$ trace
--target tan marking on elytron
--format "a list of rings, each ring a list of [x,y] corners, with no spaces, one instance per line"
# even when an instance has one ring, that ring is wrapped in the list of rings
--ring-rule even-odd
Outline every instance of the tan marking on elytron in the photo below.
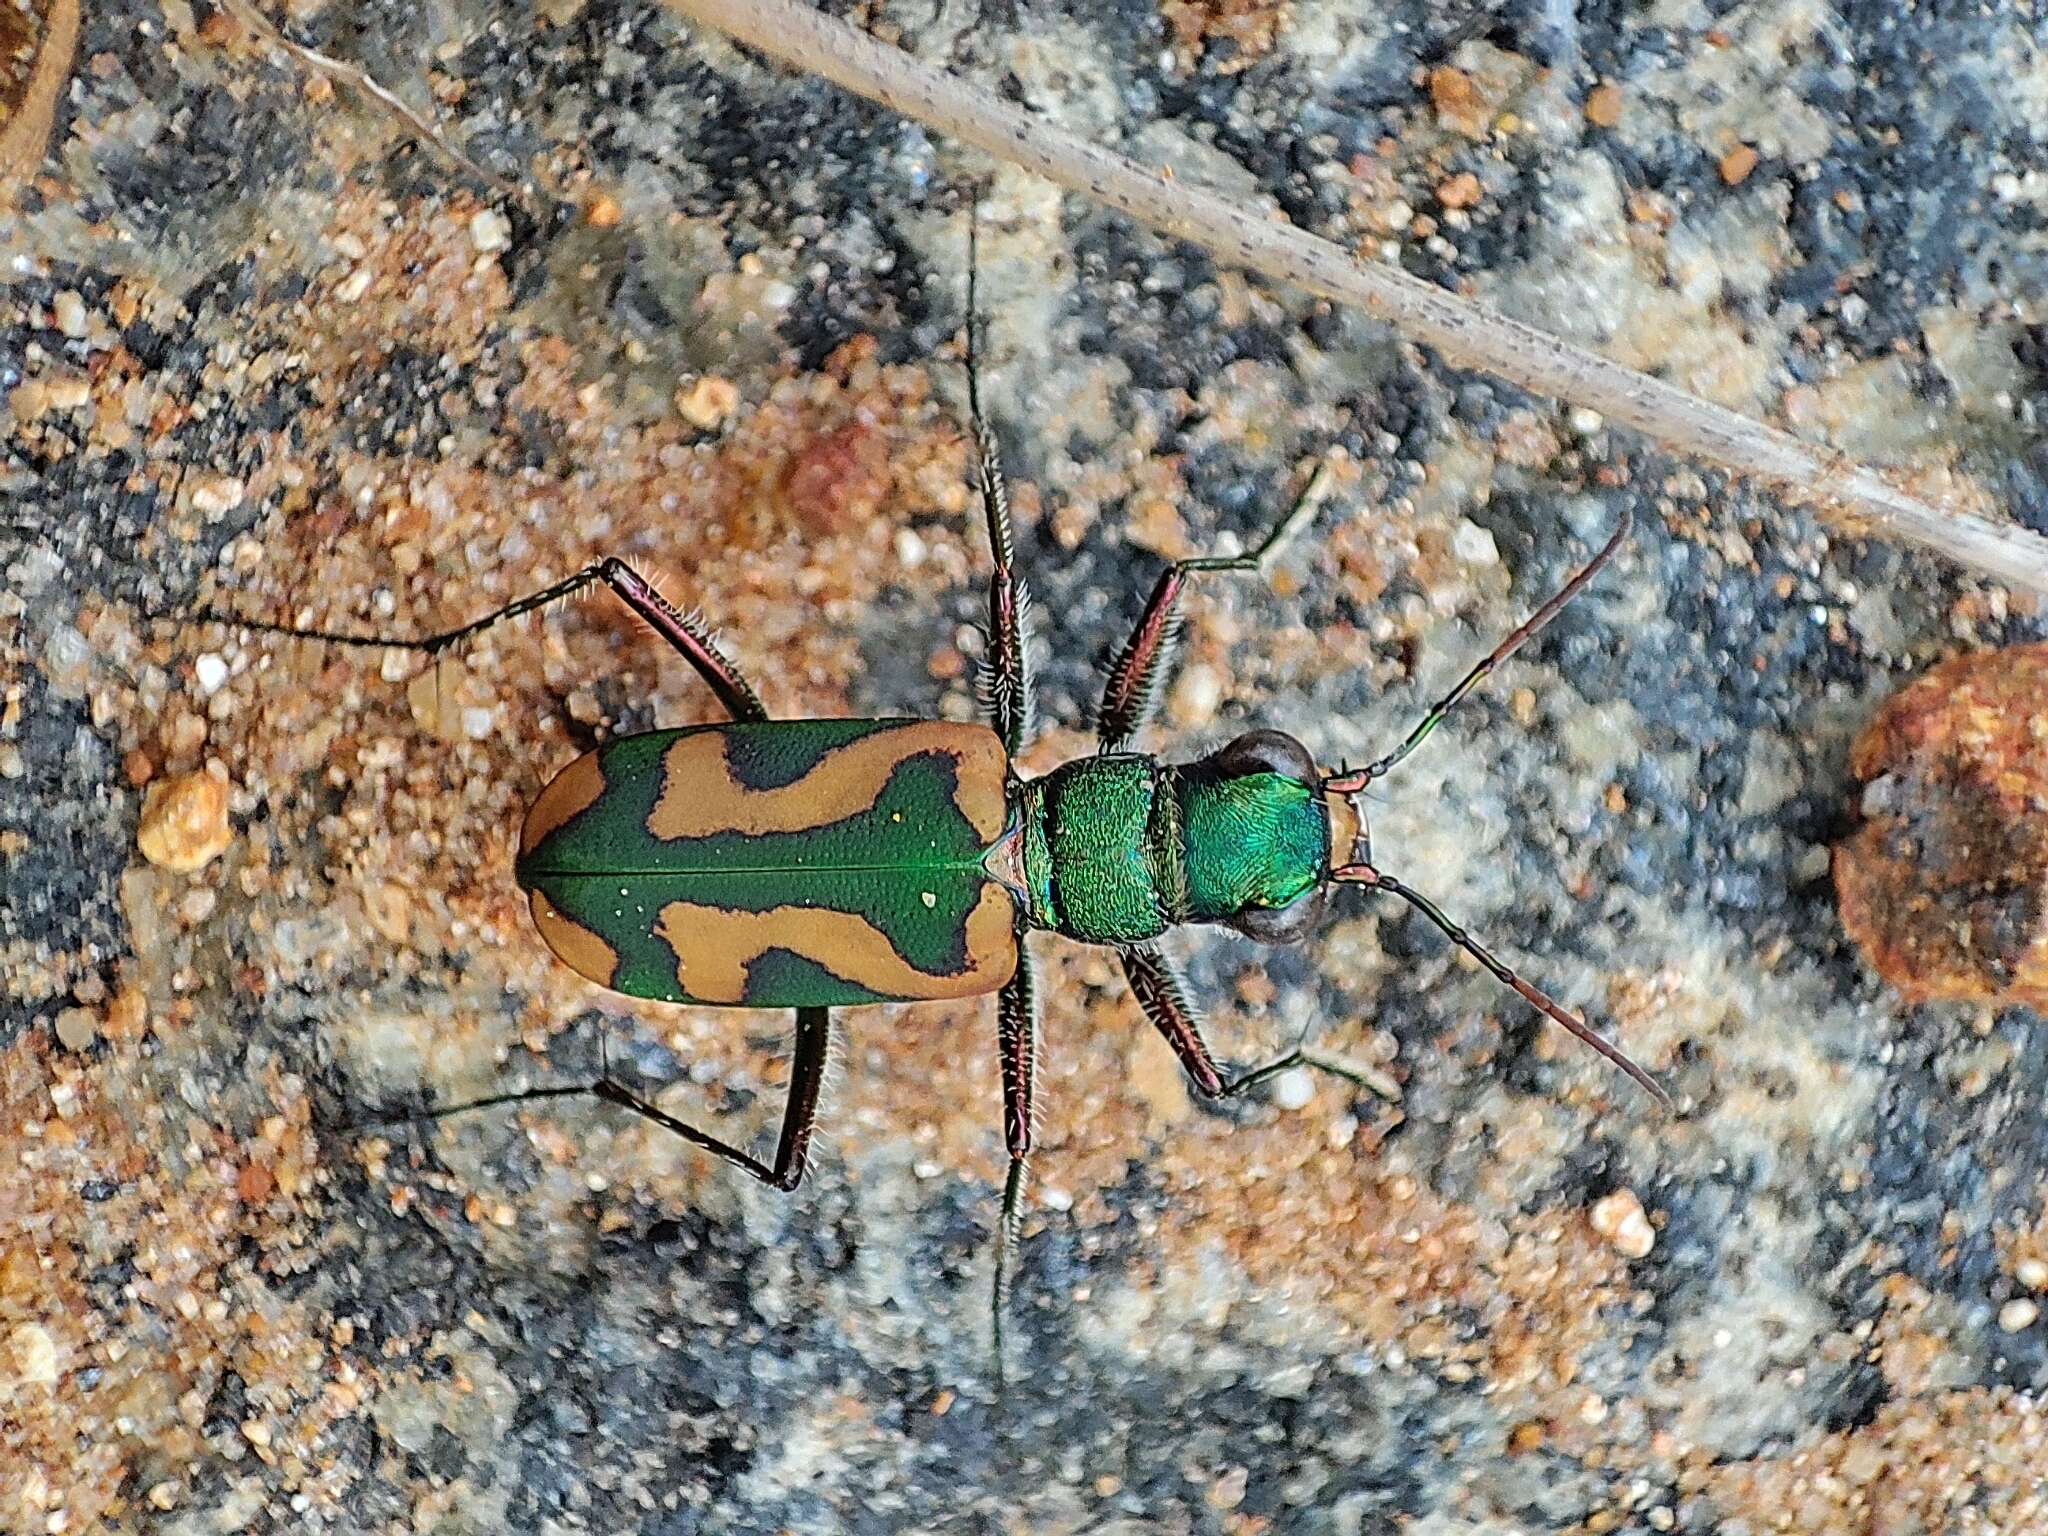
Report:
[[[603,938],[564,915],[539,891],[530,895],[530,910],[535,925],[544,943],[556,957],[580,975],[605,987],[611,987],[619,962],[618,954]]]
[[[1356,806],[1342,794],[1324,794],[1323,801],[1330,828],[1330,861],[1333,866],[1354,862],[1366,857],[1366,851],[1358,848],[1357,840],[1364,826]]]
[[[598,752],[593,751],[574,760],[559,772],[542,790],[529,809],[522,827],[520,857],[528,855],[548,836],[593,804],[604,792],[606,784]]]
[[[954,802],[985,844],[996,840],[1006,822],[1006,755],[998,737],[983,725],[930,721],[893,727],[833,749],[793,784],[773,789],[748,788],[734,779],[725,761],[726,733],[713,730],[680,738],[663,754],[664,784],[646,827],[658,839],[689,839],[734,832],[751,835],[808,831],[836,824],[872,807],[900,762],[923,754],[951,755],[959,767]]]
[[[786,906],[755,913],[677,901],[662,908],[654,932],[677,954],[679,987],[687,997],[709,1004],[742,1005],[749,965],[771,949],[786,949],[810,959],[836,976],[882,996],[909,1001],[961,998],[996,992],[1014,976],[1017,962],[1013,900],[1000,886],[990,884],[966,919],[967,968],[956,975],[931,975],[907,963],[876,928],[861,916],[830,909]]]

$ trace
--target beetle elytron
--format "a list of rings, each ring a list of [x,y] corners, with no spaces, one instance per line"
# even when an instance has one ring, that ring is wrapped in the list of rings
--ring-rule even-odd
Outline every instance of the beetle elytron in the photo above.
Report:
[[[731,722],[620,737],[571,762],[542,791],[525,820],[515,872],[541,936],[558,958],[594,983],[640,999],[796,1011],[796,1044],[778,1143],[767,1161],[666,1114],[612,1079],[501,1094],[453,1109],[589,1094],[632,1110],[782,1191],[802,1179],[829,1052],[831,1008],[996,994],[1008,1168],[994,1268],[997,1369],[1008,1256],[1020,1223],[1032,1136],[1037,1019],[1027,933],[1041,929],[1116,949],[1136,998],[1204,1096],[1224,1098],[1297,1064],[1337,1069],[1299,1049],[1241,1075],[1220,1070],[1159,936],[1182,923],[1224,923],[1263,943],[1292,943],[1315,927],[1332,883],[1380,889],[1408,901],[1496,977],[1668,1105],[1664,1092],[1639,1065],[1484,949],[1433,904],[1372,864],[1362,792],[1412,751],[1462,699],[1579,593],[1628,535],[1629,515],[1589,563],[1464,677],[1393,751],[1364,769],[1323,774],[1303,744],[1275,730],[1253,730],[1196,762],[1173,764],[1130,748],[1151,713],[1170,659],[1180,597],[1195,574],[1259,571],[1322,500],[1322,473],[1254,553],[1178,561],[1163,574],[1111,670],[1097,720],[1100,751],[1028,780],[1014,770],[1032,715],[1024,581],[1016,569],[1005,483],[974,375],[972,255],[968,309],[969,407],[993,571],[988,600],[987,725],[904,719],[773,720],[701,618],[678,611],[624,561],[612,558],[444,634],[413,640],[295,628],[208,610],[203,619],[326,641],[440,653],[495,625],[602,583],[683,657],[722,702]]]

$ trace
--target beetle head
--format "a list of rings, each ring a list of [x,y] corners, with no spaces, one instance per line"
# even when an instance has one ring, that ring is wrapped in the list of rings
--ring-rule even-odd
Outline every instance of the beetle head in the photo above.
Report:
[[[1277,945],[1297,942],[1319,925],[1324,909],[1324,883],[1310,867],[1312,801],[1320,778],[1311,753],[1297,739],[1277,730],[1259,729],[1240,735],[1195,766],[1202,777],[1223,782],[1266,776],[1292,786],[1277,796],[1269,792],[1243,805],[1246,812],[1256,811],[1276,833],[1284,826],[1301,830],[1273,840],[1272,846],[1288,848],[1269,869],[1242,871],[1232,882],[1235,900],[1218,914],[1220,920],[1257,942]]]

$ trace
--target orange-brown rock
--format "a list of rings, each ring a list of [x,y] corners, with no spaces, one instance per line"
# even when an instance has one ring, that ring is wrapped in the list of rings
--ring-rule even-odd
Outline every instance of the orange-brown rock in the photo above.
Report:
[[[2039,1006],[2048,1002],[2048,643],[1957,657],[1919,678],[1889,699],[1855,745],[1851,767],[1863,785],[1861,828],[1835,850],[1834,873],[1843,924],[1878,973],[1911,1001],[1954,1000]]]

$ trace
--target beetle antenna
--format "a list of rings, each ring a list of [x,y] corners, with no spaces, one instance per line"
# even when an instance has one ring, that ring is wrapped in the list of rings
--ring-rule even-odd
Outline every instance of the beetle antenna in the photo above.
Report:
[[[1327,792],[1353,795],[1400,763],[1435,730],[1449,712],[1488,678],[1493,671],[1552,621],[1587,585],[1612,558],[1632,530],[1633,512],[1623,503],[1615,530],[1606,543],[1571,579],[1464,676],[1454,688],[1431,708],[1398,747],[1365,768],[1324,781]]]
[[[1613,1064],[1668,1111],[1675,1107],[1668,1093],[1652,1075],[1623,1050],[1514,971],[1448,917],[1431,900],[1366,862],[1343,865],[1332,871],[1332,880],[1382,890],[1402,899],[1424,915],[1455,944],[1526,1001]]]

